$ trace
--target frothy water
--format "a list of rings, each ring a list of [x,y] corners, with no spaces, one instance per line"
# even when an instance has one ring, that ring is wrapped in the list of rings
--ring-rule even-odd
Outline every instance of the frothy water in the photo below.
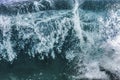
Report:
[[[3,10],[0,11],[4,12],[0,14],[0,63],[1,67],[0,74],[2,74],[0,77],[3,80],[61,80],[83,80],[90,79],[90,80],[94,79],[99,80],[97,79],[104,80],[119,80],[120,78],[119,74],[120,74],[119,56],[120,48],[120,32],[119,34],[120,26],[120,8],[119,3],[110,4],[112,2],[102,1],[92,1],[88,6],[88,1],[84,0],[69,0],[71,1],[65,0],[60,1],[54,0],[33,0],[35,1],[27,0],[23,1],[15,0],[8,0],[2,1],[0,3],[10,6],[5,8],[13,10],[10,13]],[[102,4],[92,7],[91,4],[96,5],[98,3],[104,3],[104,7]],[[15,10],[18,12],[14,15]],[[10,2],[13,4],[5,4]],[[33,4],[29,6],[29,2]],[[86,9],[82,8],[86,5]],[[19,7],[21,8],[16,8],[16,6]],[[24,5],[20,3],[25,3]],[[20,6],[15,5],[20,4]],[[92,9],[99,9],[95,10]]]

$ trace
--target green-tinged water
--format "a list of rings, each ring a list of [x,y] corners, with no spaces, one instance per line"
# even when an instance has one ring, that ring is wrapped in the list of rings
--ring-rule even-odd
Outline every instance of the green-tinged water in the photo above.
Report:
[[[116,1],[92,0],[61,0],[62,1],[54,0],[33,0],[35,1],[27,0],[23,1],[15,0],[9,0],[3,1],[0,1],[0,80],[120,80],[120,64],[119,66],[120,59],[120,40],[120,0]]]

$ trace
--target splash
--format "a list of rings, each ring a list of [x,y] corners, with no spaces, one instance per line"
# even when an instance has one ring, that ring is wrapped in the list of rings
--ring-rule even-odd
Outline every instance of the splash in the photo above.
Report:
[[[76,32],[77,38],[78,36],[81,42],[82,45],[83,40],[82,31],[80,22],[79,11],[79,7],[81,3],[82,5],[83,1],[79,0],[75,0],[74,3],[75,1],[75,5],[73,9],[73,15],[74,15],[73,19],[74,25],[74,29]]]
[[[56,61],[57,55],[62,55],[62,58],[65,58],[69,63],[72,62],[76,64],[78,65],[76,65],[72,64],[77,71],[77,75],[72,74],[72,78],[73,80],[82,79],[102,79],[109,80],[109,78],[110,74],[119,76],[120,72],[119,71],[120,67],[119,63],[120,59],[119,60],[120,35],[119,31],[120,29],[120,10],[116,9],[112,11],[107,10],[109,11],[97,12],[84,10],[80,8],[83,3],[84,5],[84,0],[75,0],[70,3],[74,2],[74,6],[72,10],[68,10],[71,8],[64,10],[58,10],[61,9],[59,5],[55,2],[60,2],[56,0],[38,0],[40,1],[35,0],[37,1],[32,1],[32,5],[33,11],[29,12],[29,7],[26,2],[24,7],[20,5],[20,6],[19,10],[18,10],[16,15],[9,16],[2,14],[0,16],[0,59],[2,60],[6,60],[9,62],[19,59],[19,55],[23,55],[23,54],[28,56],[31,58],[39,58],[39,60],[43,60],[43,62],[47,56],[48,59],[51,58]],[[41,11],[43,9],[46,11]],[[62,8],[66,9],[66,7]],[[28,10],[27,12],[26,14],[26,10]],[[17,2],[16,0],[14,1]],[[55,10],[58,9],[57,11]],[[105,73],[108,72],[110,73]]]
[[[112,66],[110,67],[112,68],[111,71],[109,67],[111,64],[111,63],[109,64],[110,60],[117,59],[119,61],[118,59],[114,57],[114,58],[112,56],[112,59],[110,58],[108,58],[108,56],[113,55],[111,56],[115,55],[116,53],[119,49],[119,42],[117,41],[119,38],[120,37],[114,38],[119,35],[119,15],[119,10],[115,11],[109,12],[111,14],[102,14],[98,12],[99,13],[87,11],[84,14],[84,11],[83,11],[78,8],[79,6],[78,1],[76,1],[76,4],[73,11],[74,15],[73,22],[74,20],[75,26],[74,24],[74,29],[76,32],[77,37],[79,37],[81,43],[79,44],[82,50],[83,51],[79,53],[79,57],[83,56],[81,57],[83,57],[82,61],[83,61],[84,68],[81,68],[81,58],[80,59],[80,64],[78,61],[78,65],[80,68],[78,71],[78,73],[82,73],[82,74],[75,76],[74,79],[87,79],[85,78],[92,79],[103,79],[108,80],[111,73],[114,73],[111,75],[116,75],[120,72],[118,72],[116,73],[115,71],[118,70],[119,71],[119,66],[116,64],[113,65],[117,65],[113,68],[116,69],[116,70],[113,70]],[[105,71],[101,71],[101,66],[103,67],[104,65],[104,69],[106,69],[111,72],[110,74],[106,74],[106,72]],[[108,43],[107,46],[105,46],[103,48],[103,44],[106,45],[106,43]],[[111,46],[110,48],[106,49],[108,45],[109,46]],[[117,62],[112,61],[112,64]],[[106,17],[102,15],[107,15],[107,17]],[[80,13],[76,12],[79,11]],[[115,40],[112,39],[115,38]],[[104,13],[106,13],[105,11]],[[82,19],[83,17],[83,21]],[[112,46],[112,50],[111,48]],[[106,51],[107,49],[107,53]],[[115,53],[114,51],[115,49]],[[112,78],[114,78],[113,76]],[[107,58],[106,56],[107,55]],[[106,60],[107,59],[109,60]],[[108,62],[108,65],[107,64]],[[96,74],[98,75],[95,75]]]

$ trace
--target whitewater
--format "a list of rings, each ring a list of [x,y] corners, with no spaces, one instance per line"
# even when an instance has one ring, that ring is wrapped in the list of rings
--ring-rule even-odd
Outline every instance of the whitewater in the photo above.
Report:
[[[0,3],[0,80],[120,80],[120,0],[110,0],[108,1],[104,0],[1,0]]]

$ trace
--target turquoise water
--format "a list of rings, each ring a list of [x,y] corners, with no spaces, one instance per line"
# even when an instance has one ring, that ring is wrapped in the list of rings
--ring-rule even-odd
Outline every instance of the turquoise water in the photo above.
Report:
[[[119,80],[120,78],[119,74],[120,74],[119,56],[120,48],[119,34],[120,30],[120,8],[119,1],[89,0],[60,0],[62,1],[54,0],[21,0],[23,1],[15,0],[7,0],[3,2],[3,0],[0,3],[0,80]]]

